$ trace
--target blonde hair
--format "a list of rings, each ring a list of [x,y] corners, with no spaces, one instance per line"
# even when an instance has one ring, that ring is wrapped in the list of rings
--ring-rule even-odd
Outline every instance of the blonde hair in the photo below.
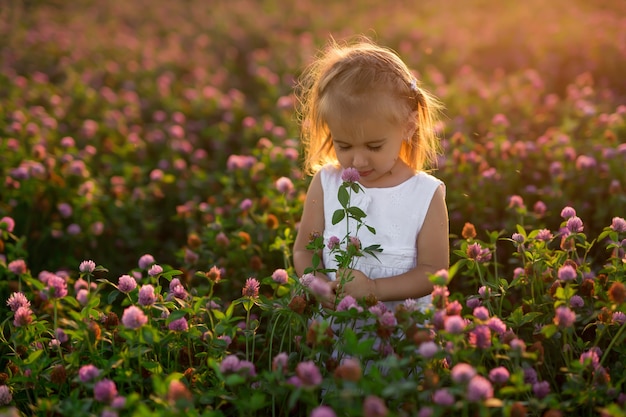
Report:
[[[312,64],[306,68],[299,81],[297,92],[299,103],[298,115],[301,126],[301,138],[304,151],[304,169],[307,174],[312,174],[328,163],[338,163],[327,123],[327,115],[331,112],[340,114],[348,108],[366,100],[372,101],[375,94],[387,94],[396,104],[388,115],[394,123],[406,122],[412,113],[416,112],[416,129],[409,141],[403,141],[399,157],[415,171],[423,170],[427,167],[436,165],[440,144],[435,131],[435,124],[442,106],[436,98],[420,87],[410,70],[393,50],[374,44],[370,39],[361,37],[352,43],[339,44],[332,40]]]

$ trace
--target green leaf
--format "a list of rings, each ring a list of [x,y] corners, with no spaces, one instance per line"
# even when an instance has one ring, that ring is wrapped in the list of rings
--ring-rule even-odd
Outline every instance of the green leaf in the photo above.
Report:
[[[120,292],[116,290],[112,290],[107,299],[108,304],[111,305],[112,305],[120,293]]]
[[[33,351],[24,362],[24,364],[28,365],[33,363],[38,360],[38,359],[44,352],[43,348],[39,350]]]
[[[176,311],[172,311],[167,318],[166,323],[168,324],[175,320],[179,319],[183,317],[187,314],[187,311],[183,310],[174,310]]]
[[[242,384],[246,382],[246,378],[244,376],[237,374],[231,374],[227,376],[226,375],[225,381],[226,385],[230,386],[234,386]]]
[[[349,200],[349,194],[346,189],[345,187],[341,186],[338,191],[338,200],[342,206],[342,207],[346,208],[348,206]]]
[[[335,225],[344,219],[345,215],[345,211],[340,209],[338,209],[333,213],[332,220],[332,224]]]
[[[252,396],[252,397],[247,400],[247,404],[249,411],[254,411],[259,410],[265,406],[266,404],[266,399],[265,395],[259,392],[255,392]]]
[[[183,272],[179,270],[170,270],[161,274],[161,277],[165,278],[170,281],[171,281],[172,277],[180,275],[184,274],[183,273]]]
[[[354,206],[349,208],[348,209],[348,213],[354,218],[358,220],[362,219],[362,218],[366,217],[366,213],[361,209],[358,207]]]
[[[542,327],[541,332],[547,339],[551,338],[558,330],[557,326],[553,324],[549,324]]]

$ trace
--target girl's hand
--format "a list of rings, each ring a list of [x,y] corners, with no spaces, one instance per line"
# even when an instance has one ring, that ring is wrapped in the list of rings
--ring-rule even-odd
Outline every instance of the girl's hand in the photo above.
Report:
[[[336,292],[339,293],[350,295],[357,300],[372,295],[376,296],[376,288],[375,281],[366,276],[364,273],[358,270],[350,269],[341,269],[337,271]],[[343,277],[344,282],[342,286],[341,282],[341,277]]]

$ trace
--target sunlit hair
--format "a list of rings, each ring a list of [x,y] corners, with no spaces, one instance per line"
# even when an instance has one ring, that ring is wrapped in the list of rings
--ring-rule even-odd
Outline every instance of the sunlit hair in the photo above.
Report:
[[[403,141],[399,157],[414,170],[418,171],[435,166],[440,144],[434,127],[442,106],[438,100],[422,88],[404,62],[392,50],[378,45],[366,38],[359,38],[355,42],[340,44],[332,40],[312,64],[306,68],[299,81],[297,92],[299,103],[298,117],[301,123],[301,132],[304,151],[304,171],[311,175],[328,163],[338,163],[327,122],[328,114],[340,117],[352,115],[362,106],[372,106],[393,123],[406,123],[413,112],[417,112],[416,121],[417,129],[409,141]]]

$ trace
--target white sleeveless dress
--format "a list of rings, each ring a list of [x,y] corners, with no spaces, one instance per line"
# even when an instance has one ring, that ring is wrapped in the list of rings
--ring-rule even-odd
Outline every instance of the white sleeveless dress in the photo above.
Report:
[[[369,188],[363,187],[364,191],[351,194],[350,205],[360,207],[366,214],[364,223],[374,228],[376,233],[372,235],[366,227],[361,227],[357,235],[363,248],[375,244],[381,245],[383,252],[375,254],[378,259],[366,254],[362,257],[356,257],[356,262],[353,268],[361,271],[371,279],[382,279],[404,273],[416,266],[417,256],[416,242],[435,191],[443,182],[427,173],[419,172],[401,184],[386,188]],[[342,182],[341,175],[344,169],[331,165],[325,165],[320,173],[324,196],[324,211],[325,219],[324,242],[327,244],[332,235],[342,240],[346,235],[346,218],[335,225],[331,224],[334,211],[342,208],[337,196],[338,189]],[[326,245],[323,252],[323,261],[326,268],[336,269],[337,264],[331,251]],[[417,308],[423,311],[431,306],[431,294],[417,299]],[[385,302],[386,306],[392,311],[405,299],[392,302]],[[349,226],[350,235],[355,236],[356,224],[352,219]],[[335,280],[335,273],[328,273],[329,279]]]

